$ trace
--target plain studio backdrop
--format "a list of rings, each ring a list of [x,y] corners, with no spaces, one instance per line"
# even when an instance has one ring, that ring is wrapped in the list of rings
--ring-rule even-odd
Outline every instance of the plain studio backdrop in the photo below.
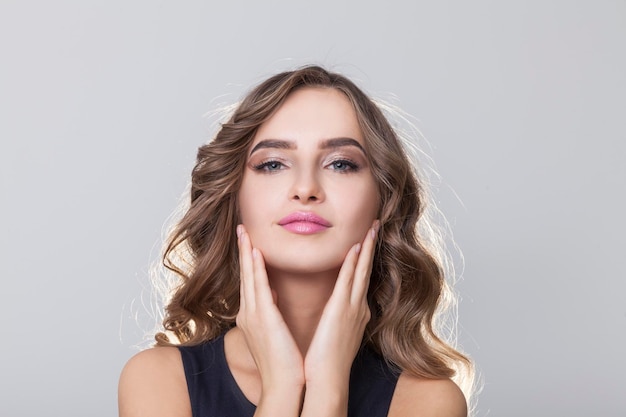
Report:
[[[435,182],[435,197],[449,221],[466,263],[460,271],[460,346],[476,360],[484,388],[478,399],[477,416],[626,416],[626,283],[624,269],[626,196],[626,1],[391,1],[387,2],[191,1],[0,1],[1,279],[0,315],[3,319],[0,364],[0,416],[115,416],[118,372],[150,329],[148,270],[159,254],[162,227],[186,188],[197,148],[214,133],[203,114],[239,99],[247,89],[273,73],[315,62],[350,76],[370,94],[393,102],[411,115],[431,146],[425,146],[442,178]]]

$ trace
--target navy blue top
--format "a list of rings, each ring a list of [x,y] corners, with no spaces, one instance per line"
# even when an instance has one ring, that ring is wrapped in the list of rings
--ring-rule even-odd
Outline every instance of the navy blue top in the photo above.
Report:
[[[181,354],[190,398],[193,417],[252,417],[257,407],[244,396],[227,365],[224,349],[224,335],[199,345],[189,347],[179,346]],[[383,359],[369,348],[364,347],[358,353],[353,363],[349,385],[348,417],[386,417],[399,374],[393,371]]]

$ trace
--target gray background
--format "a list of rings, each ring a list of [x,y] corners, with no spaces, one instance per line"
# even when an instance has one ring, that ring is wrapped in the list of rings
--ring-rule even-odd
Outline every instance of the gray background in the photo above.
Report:
[[[185,188],[197,147],[211,136],[203,114],[221,104],[236,101],[247,88],[274,72],[314,61],[348,74],[374,96],[390,99],[418,119],[441,177],[436,194],[467,260],[460,285],[460,341],[481,369],[484,388],[478,404],[478,416],[626,416],[626,286],[624,268],[626,65],[626,1],[389,1],[384,7],[377,2],[41,1],[0,1],[1,272],[3,282],[0,315],[3,319],[0,382],[0,416],[104,416],[116,414],[116,386],[120,369],[150,328],[142,303],[148,301],[147,272],[159,251],[161,228]]]

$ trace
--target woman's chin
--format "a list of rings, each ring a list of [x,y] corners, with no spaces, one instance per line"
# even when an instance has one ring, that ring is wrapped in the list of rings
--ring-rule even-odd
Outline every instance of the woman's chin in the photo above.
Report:
[[[342,265],[343,258],[338,263],[337,261],[321,262],[316,259],[303,259],[305,257],[300,257],[301,259],[266,259],[266,268],[268,275],[273,276],[281,275],[285,276],[288,275],[306,277],[313,277],[317,275],[329,275],[335,280]]]

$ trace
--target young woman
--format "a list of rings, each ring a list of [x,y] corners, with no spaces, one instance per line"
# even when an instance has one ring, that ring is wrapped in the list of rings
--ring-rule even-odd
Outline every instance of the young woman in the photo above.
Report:
[[[314,66],[272,76],[249,93],[210,143],[200,148],[192,176],[191,205],[170,237],[163,264],[181,278],[166,309],[165,332],[156,335],[157,346],[133,356],[122,372],[118,390],[121,417],[322,416],[467,416],[466,398],[452,379],[471,372],[471,362],[435,334],[436,314],[448,292],[441,264],[419,231],[425,195],[395,132],[377,106],[347,78]]]

